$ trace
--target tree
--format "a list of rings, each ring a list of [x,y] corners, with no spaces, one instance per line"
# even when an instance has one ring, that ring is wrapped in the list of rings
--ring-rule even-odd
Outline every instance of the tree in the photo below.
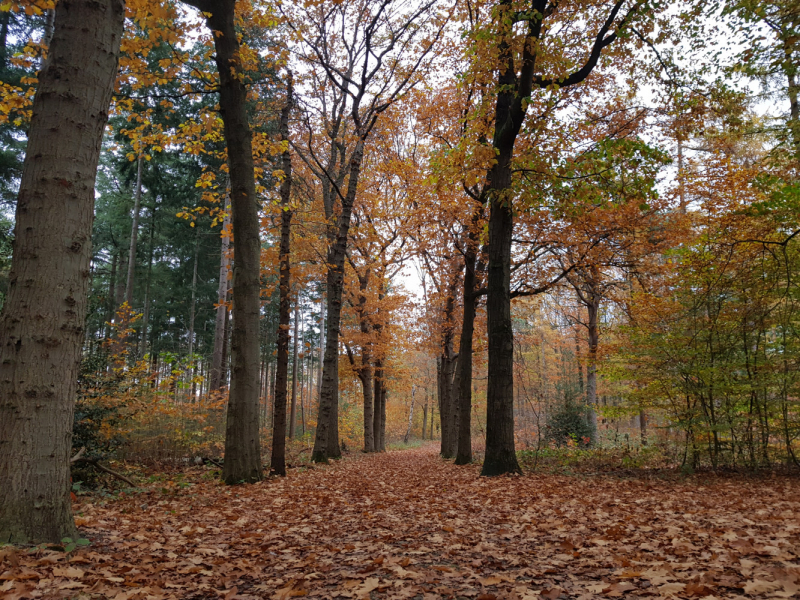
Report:
[[[212,2],[208,0],[187,0],[187,3],[203,12],[208,27],[212,32],[216,53],[215,58],[220,81],[219,94],[230,176],[230,198],[235,249],[233,264],[233,302],[231,338],[231,386],[228,403],[223,478],[227,484],[258,481],[262,478],[259,426],[260,363],[259,358],[260,279],[260,253],[259,224],[253,155],[252,134],[247,114],[247,88],[243,79],[241,50],[236,31],[235,0]]]
[[[536,74],[544,60],[539,60],[542,46],[541,39],[546,24],[560,8],[557,3],[546,0],[535,0],[520,11],[512,0],[501,0],[492,16],[496,25],[497,89],[492,142],[496,157],[487,175],[484,190],[490,205],[487,298],[489,358],[487,403],[486,452],[481,475],[489,476],[521,472],[515,453],[513,403],[513,330],[511,316],[511,250],[514,225],[513,212],[513,168],[514,146],[524,122],[533,89],[564,89],[581,83],[593,72],[604,49],[612,43],[638,5],[634,6],[626,16],[618,17],[626,0],[617,0],[603,20],[583,65],[569,74],[546,76]],[[526,30],[519,48],[515,47],[514,27],[520,23]]]
[[[281,228],[279,259],[279,314],[277,336],[277,356],[274,398],[273,438],[270,471],[282,476],[286,475],[285,457],[286,435],[286,410],[288,375],[289,331],[290,323],[291,281],[290,254],[292,209],[290,205],[292,180],[291,161],[289,146],[289,118],[292,107],[292,83],[290,78],[287,88],[287,99],[281,113],[280,132],[286,147],[282,155],[282,163],[283,179],[280,186]],[[290,427],[294,430],[294,413]],[[293,437],[294,431],[289,433]]]
[[[312,10],[302,10],[306,23],[292,25],[304,39],[304,58],[314,69],[313,76],[325,146],[320,150],[310,123],[304,159],[321,181],[324,208],[328,226],[326,234],[328,245],[326,261],[327,322],[326,343],[317,427],[312,458],[317,463],[341,455],[338,437],[338,364],[344,270],[351,217],[358,190],[366,143],[381,115],[419,81],[424,64],[442,31],[444,21],[434,11],[435,2],[427,2],[407,10],[393,0],[383,0],[377,3],[361,0],[321,3]],[[422,47],[414,56],[410,51],[418,41]]]
[[[15,242],[8,297],[0,321],[0,505],[0,541],[26,543],[56,542],[75,533],[70,500],[69,464],[74,403],[87,304],[95,176],[116,73],[124,20],[124,1],[63,0],[57,4],[51,47],[39,77],[16,211]]]

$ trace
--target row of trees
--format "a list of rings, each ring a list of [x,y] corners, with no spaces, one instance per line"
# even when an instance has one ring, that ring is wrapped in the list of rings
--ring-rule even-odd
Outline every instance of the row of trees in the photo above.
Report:
[[[590,442],[602,396],[621,397],[636,414],[658,410],[684,431],[695,463],[706,449],[714,465],[729,459],[755,464],[768,461],[777,438],[792,457],[795,434],[793,241],[797,106],[793,55],[797,14],[784,3],[707,3],[514,1],[441,3],[354,0],[297,5],[208,0],[103,2],[26,0],[3,13],[3,181],[11,190],[19,177],[13,255],[1,323],[0,538],[19,542],[72,536],[68,480],[74,400],[81,357],[98,373],[127,374],[140,389],[168,371],[172,394],[195,404],[227,389],[223,478],[229,485],[263,478],[261,412],[272,389],[270,470],[285,475],[287,431],[297,427],[297,382],[288,389],[291,357],[309,358],[315,462],[341,456],[340,373],[357,380],[362,398],[360,432],[365,452],[385,450],[389,390],[402,394],[411,433],[421,365],[405,356],[412,345],[434,359],[442,455],[469,464],[475,425],[485,435],[484,476],[520,472],[514,412],[525,397],[540,403],[553,396],[584,405]],[[756,27],[770,27],[771,35],[739,56],[741,77],[783,78],[780,89],[791,105],[788,118],[755,118],[729,72],[717,72],[702,58],[719,27]],[[422,274],[422,307],[414,314],[399,278],[413,266]],[[546,345],[555,334],[563,378],[550,386]],[[292,352],[298,344],[301,314],[314,321],[308,347]],[[485,413],[478,413],[475,381],[485,368]],[[116,341],[122,361],[104,364]],[[426,383],[422,431],[429,431]],[[184,355],[182,368],[173,368],[170,353]],[[27,133],[22,171],[20,138]],[[110,136],[103,138],[110,106]],[[91,41],[81,32],[91,22]]]

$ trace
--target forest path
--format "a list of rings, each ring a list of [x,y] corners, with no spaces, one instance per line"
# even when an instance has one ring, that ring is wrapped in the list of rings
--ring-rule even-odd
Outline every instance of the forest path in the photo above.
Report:
[[[334,464],[290,473],[289,477],[249,486],[226,487],[193,470],[192,486],[179,487],[177,478],[121,499],[90,498],[76,505],[77,522],[92,545],[65,556],[62,552],[42,551],[3,562],[0,596],[49,598],[66,597],[130,599],[137,598],[271,598],[278,600],[301,596],[329,598],[416,598],[427,600],[455,595],[479,600],[548,598],[797,597],[800,574],[800,483],[796,478],[691,480],[675,482],[533,475],[489,479],[479,478],[477,466],[457,467],[438,458],[435,443],[418,448],[375,455],[356,455]]]

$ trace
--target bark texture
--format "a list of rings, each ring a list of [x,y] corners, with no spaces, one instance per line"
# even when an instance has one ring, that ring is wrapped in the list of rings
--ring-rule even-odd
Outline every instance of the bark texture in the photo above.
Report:
[[[226,326],[227,312],[229,253],[230,239],[227,234],[223,234],[221,238],[220,267],[219,273],[218,304],[216,311],[214,345],[211,364],[209,385],[210,391],[217,391],[224,386],[223,375],[226,339]],[[230,211],[226,205],[226,212],[223,222],[223,232],[228,230],[230,223]]]
[[[290,245],[291,223],[293,213],[290,207],[291,183],[291,158],[288,146],[282,156],[282,168],[284,175],[280,190],[281,202],[281,234],[279,252],[280,275],[279,286],[279,315],[277,337],[277,357],[274,395],[272,451],[270,471],[285,477],[286,418],[289,340],[291,275],[290,268]],[[288,140],[288,123],[291,106],[292,87],[290,82],[288,89],[288,101],[282,111],[280,124],[281,134],[284,140]]]
[[[299,305],[295,305],[293,344],[292,375],[292,389],[290,409],[290,415],[287,434],[290,439],[294,439],[296,435],[297,407],[298,368],[299,316]]]
[[[341,211],[338,217],[334,242],[329,247],[327,258],[328,269],[326,281],[327,301],[326,311],[328,320],[323,368],[323,376],[318,417],[318,421],[312,458],[313,462],[326,462],[330,458],[339,458],[341,454],[338,433],[338,350],[341,325],[341,313],[344,272],[348,234],[360,173],[364,149],[364,139],[359,139],[350,159],[348,184],[346,193],[341,203]]]
[[[455,382],[455,391],[458,408],[457,439],[457,450],[455,464],[463,465],[472,463],[471,425],[472,376],[473,366],[473,339],[476,302],[477,298],[475,294],[476,269],[478,246],[478,234],[475,230],[481,216],[482,211],[477,211],[468,235],[465,256],[465,265],[463,287],[463,315]]]
[[[39,76],[17,205],[14,249],[9,288],[0,326],[0,543],[56,542],[76,534],[71,509],[69,467],[72,421],[88,293],[95,176],[116,73],[124,16],[123,0],[62,0],[57,4],[50,53]]]
[[[247,90],[240,71],[240,49],[235,26],[235,0],[189,0],[188,3],[204,12],[208,28],[214,33],[215,58],[219,76],[220,107],[227,150],[230,176],[230,197],[235,249],[233,264],[233,300],[231,336],[231,383],[228,403],[223,478],[227,484],[258,481],[262,478],[259,433],[259,366],[260,268],[259,220],[252,149],[252,135],[247,116]]]

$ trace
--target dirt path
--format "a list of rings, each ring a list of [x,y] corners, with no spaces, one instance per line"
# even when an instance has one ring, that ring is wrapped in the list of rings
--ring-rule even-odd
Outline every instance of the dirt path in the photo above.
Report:
[[[0,596],[12,598],[246,598],[335,597],[410,598],[431,599],[452,596],[482,599],[519,598],[796,597],[800,596],[800,482],[796,479],[691,481],[680,483],[534,475],[492,479],[479,479],[477,467],[456,467],[438,458],[434,444],[423,448],[372,456],[353,456],[344,461],[252,486],[231,488],[200,479],[186,487],[161,484],[129,498],[85,501],[76,506],[83,534],[94,542],[65,556],[62,552],[45,551],[4,557]]]

